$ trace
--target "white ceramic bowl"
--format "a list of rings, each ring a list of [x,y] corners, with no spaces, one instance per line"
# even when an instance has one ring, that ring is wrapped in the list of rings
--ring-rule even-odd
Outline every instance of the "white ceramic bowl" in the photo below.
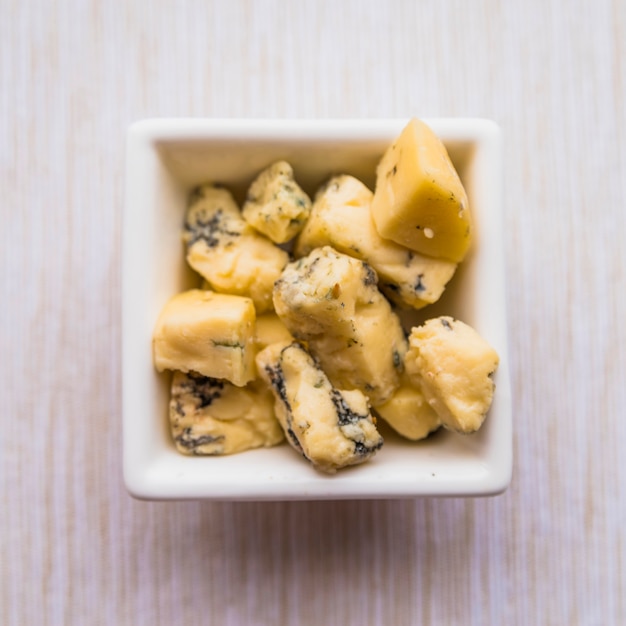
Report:
[[[330,174],[349,173],[374,188],[376,161],[409,120],[257,120],[157,119],[141,121],[130,127],[127,140],[127,185],[123,251],[123,392],[124,480],[131,495],[145,499],[281,500],[302,499],[391,498],[423,496],[474,496],[500,493],[509,485],[512,466],[511,405],[507,351],[501,211],[502,175],[500,133],[494,122],[477,119],[425,119],[443,140],[467,190],[475,223],[476,243],[438,303],[421,311],[418,320],[446,313],[473,325],[498,351],[501,359],[495,378],[496,394],[489,414],[479,433],[463,436],[444,431],[418,444],[405,441],[385,429],[385,445],[370,462],[327,476],[315,470],[287,445],[222,457],[186,457],[177,452],[169,435],[168,417],[169,375],[156,373],[152,360],[151,335],[159,311],[170,296],[198,284],[198,279],[186,266],[180,234],[188,193],[194,186],[207,181],[221,182],[231,188],[240,201],[248,184],[261,169],[279,158],[290,162],[301,185],[311,194]]]

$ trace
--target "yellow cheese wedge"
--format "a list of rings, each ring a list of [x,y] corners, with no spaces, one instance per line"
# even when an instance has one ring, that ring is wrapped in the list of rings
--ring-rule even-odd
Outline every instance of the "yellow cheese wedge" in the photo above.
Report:
[[[167,369],[185,372],[193,371],[208,377],[225,379],[238,386],[243,386],[255,377],[255,324],[256,314],[251,298],[196,289],[180,293],[169,300],[161,312],[153,334],[154,359],[158,372]]]
[[[390,239],[422,254],[455,262],[462,261],[470,246],[472,234],[471,221],[466,192],[442,142],[426,124],[417,119],[412,119],[397,139],[386,151],[377,168],[376,187],[371,209],[376,228],[382,237]]]

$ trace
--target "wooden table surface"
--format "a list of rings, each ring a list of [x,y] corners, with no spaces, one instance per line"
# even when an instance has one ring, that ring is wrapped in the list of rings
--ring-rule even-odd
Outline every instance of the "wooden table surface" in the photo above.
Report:
[[[2,404],[0,496],[0,621],[3,625],[112,624],[119,625],[450,624],[625,624],[626,616],[626,180],[626,3],[621,0],[425,1],[306,0],[301,1],[0,1],[0,189],[2,278],[0,296]],[[480,116],[497,120],[504,132],[506,274],[515,430],[514,482],[505,494],[491,499],[272,503],[139,503],[126,494],[121,475],[120,248],[124,190],[124,143],[127,124],[146,116],[349,117]]]

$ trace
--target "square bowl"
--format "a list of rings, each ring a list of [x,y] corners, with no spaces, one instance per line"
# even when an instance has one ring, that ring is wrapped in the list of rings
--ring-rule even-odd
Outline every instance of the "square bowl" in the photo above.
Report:
[[[327,476],[315,470],[287,445],[220,457],[187,457],[176,451],[169,431],[168,414],[170,375],[156,373],[152,358],[152,331],[161,308],[173,294],[199,285],[199,279],[187,266],[180,234],[190,190],[208,180],[228,186],[240,202],[256,173],[280,158],[291,163],[299,184],[311,195],[331,175],[347,172],[374,189],[376,164],[389,144],[397,137],[408,120],[273,120],[155,119],[136,122],[128,130],[126,196],[123,243],[123,457],[125,486],[133,496],[144,499],[264,500],[398,498],[422,496],[480,496],[500,493],[509,485],[512,468],[512,416],[506,337],[504,266],[501,224],[501,144],[499,127],[485,119],[424,119],[443,141],[467,191],[475,225],[474,245],[439,301],[414,314],[417,322],[445,313],[472,325],[500,354],[500,364],[495,376],[496,390],[491,410],[479,432],[468,436],[442,431],[420,442],[409,442],[384,429],[385,445],[369,462]]]

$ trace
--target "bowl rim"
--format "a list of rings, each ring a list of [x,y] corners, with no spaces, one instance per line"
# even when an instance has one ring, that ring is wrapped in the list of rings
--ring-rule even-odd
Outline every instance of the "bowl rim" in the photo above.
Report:
[[[129,125],[126,142],[126,193],[123,226],[122,261],[122,375],[123,475],[125,485],[130,494],[138,499],[159,500],[199,499],[226,500],[259,500],[383,499],[425,496],[487,496],[502,493],[509,486],[512,476],[512,419],[506,326],[504,267],[504,250],[501,242],[492,242],[492,253],[498,262],[491,270],[491,278],[499,292],[498,303],[499,343],[498,398],[501,405],[499,413],[498,450],[491,450],[482,472],[466,477],[438,477],[434,480],[403,479],[397,475],[394,480],[349,481],[313,473],[308,480],[297,477],[252,486],[235,480],[206,483],[192,480],[177,485],[176,474],[168,474],[160,464],[173,460],[154,456],[146,449],[139,450],[139,434],[133,420],[132,353],[138,348],[133,343],[133,272],[130,266],[137,222],[132,220],[133,208],[143,192],[147,173],[153,176],[158,158],[156,152],[181,142],[202,144],[209,141],[276,140],[291,142],[306,141],[364,141],[393,139],[409,120],[405,118],[368,118],[289,119],[263,118],[146,118]],[[502,232],[502,143],[500,127],[493,121],[483,118],[435,118],[423,117],[423,121],[430,125],[443,142],[469,142],[479,148],[489,170],[482,172],[489,180],[489,199],[494,223],[489,226],[493,232]],[[181,467],[197,457],[186,457],[175,452]],[[250,451],[244,455],[253,455],[262,451]]]

